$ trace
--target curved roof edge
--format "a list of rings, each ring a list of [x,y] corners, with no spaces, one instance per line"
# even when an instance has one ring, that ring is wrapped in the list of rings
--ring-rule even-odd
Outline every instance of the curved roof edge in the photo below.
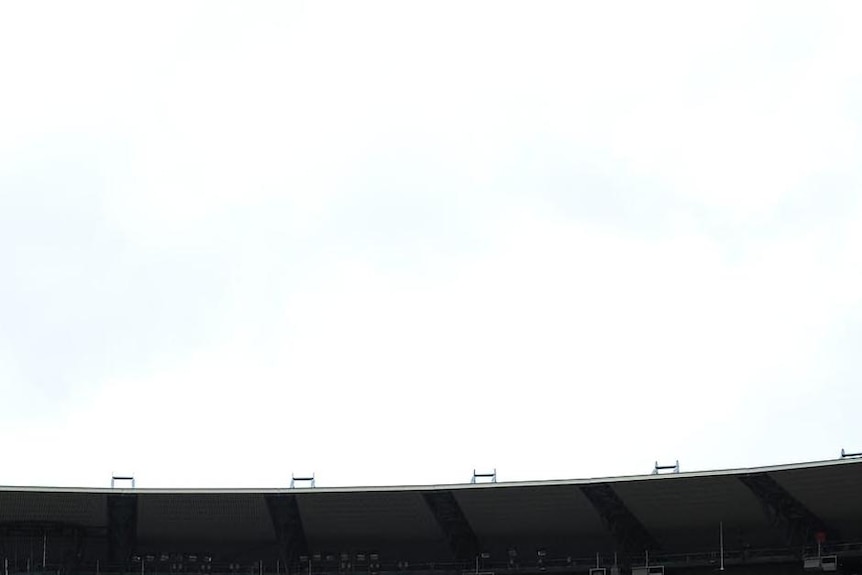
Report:
[[[511,487],[541,487],[575,485],[598,483],[614,483],[722,476],[755,473],[774,472],[846,465],[862,464],[862,458],[850,457],[848,458],[746,468],[684,472],[676,473],[602,477],[575,479],[537,480],[514,481],[490,483],[480,483],[434,484],[422,485],[291,488],[287,487],[267,488],[137,488],[34,486],[0,486],[0,492],[68,493],[109,494],[134,493],[139,494],[151,493],[172,494],[233,494],[322,493],[358,493],[477,489],[503,489]]]

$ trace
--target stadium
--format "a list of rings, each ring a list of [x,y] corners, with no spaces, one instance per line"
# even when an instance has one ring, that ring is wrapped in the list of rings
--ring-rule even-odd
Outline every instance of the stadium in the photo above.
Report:
[[[119,481],[110,488],[0,487],[0,560],[4,575],[28,573],[86,574],[117,573],[210,573],[344,575],[356,573],[429,575],[577,573],[642,575],[725,571],[756,574],[818,572],[862,573],[862,458],[844,454],[837,460],[747,469],[680,473],[678,464],[670,470],[657,466],[653,475],[597,479],[499,483],[494,476],[475,475],[470,484],[326,489],[306,480],[278,489],[142,489]]]

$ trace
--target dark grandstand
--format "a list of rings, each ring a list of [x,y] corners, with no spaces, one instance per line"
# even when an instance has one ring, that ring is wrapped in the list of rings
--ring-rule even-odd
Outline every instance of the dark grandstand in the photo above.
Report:
[[[625,573],[706,573],[723,569],[736,573],[797,573],[819,571],[862,573],[862,459],[849,457],[833,461],[728,471],[660,474],[604,479],[371,488],[187,489],[0,487],[0,565],[3,575],[25,573],[209,573],[345,575],[356,573],[452,574]]]

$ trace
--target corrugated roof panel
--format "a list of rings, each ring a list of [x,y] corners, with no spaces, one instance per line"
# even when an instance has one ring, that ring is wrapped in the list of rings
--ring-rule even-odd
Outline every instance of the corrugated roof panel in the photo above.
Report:
[[[107,520],[106,495],[91,493],[45,493],[5,491],[0,493],[0,521],[7,522],[60,522],[92,526],[104,526]]]
[[[362,493],[310,493],[300,494],[297,499],[306,537],[312,545],[317,541],[328,541],[355,538],[366,540],[377,538],[390,538],[400,540],[429,540],[442,539],[443,535],[420,492],[366,492]]]
[[[500,489],[465,490],[455,492],[456,498],[475,532],[481,537],[494,537],[512,533],[563,534],[604,533],[605,529],[600,516],[577,486],[551,486],[545,488],[523,487]]]
[[[828,525],[838,529],[845,540],[862,538],[862,472],[862,461],[856,464],[817,469],[782,470],[770,473],[772,477],[794,497]]]
[[[144,540],[199,540],[274,541],[276,536],[264,495],[210,494],[203,495],[187,494],[148,494],[138,498],[138,537]]]
[[[723,523],[727,546],[734,548],[748,545],[776,543],[780,541],[780,533],[771,526],[762,504],[754,494],[735,476],[722,476],[691,478],[681,476],[663,478],[659,481],[647,482],[617,482],[612,485],[623,502],[654,538],[664,545],[682,545],[686,547],[703,544],[718,547],[720,523]]]

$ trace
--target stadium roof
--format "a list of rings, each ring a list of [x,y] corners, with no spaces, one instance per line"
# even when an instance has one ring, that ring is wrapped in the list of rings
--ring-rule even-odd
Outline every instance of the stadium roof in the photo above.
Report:
[[[729,549],[801,546],[813,543],[815,533],[824,533],[829,541],[862,541],[862,459],[848,459],[744,469],[589,479],[417,486],[335,488],[207,489],[88,488],[70,487],[0,487],[0,524],[51,523],[111,530],[118,521],[132,521],[136,547],[158,549],[188,541],[203,548],[209,541],[266,542],[291,546],[294,556],[319,550],[378,550],[382,553],[411,555],[411,548],[440,557],[465,558],[482,550],[503,557],[512,546],[534,554],[539,547],[557,555],[623,552],[634,553],[648,549],[671,552],[716,549],[720,523]],[[112,510],[121,498],[131,511],[124,520]]]
[[[64,492],[109,493],[127,492],[142,493],[222,493],[231,494],[254,493],[304,493],[345,492],[354,493],[386,491],[422,491],[440,489],[470,489],[520,487],[533,487],[588,484],[593,483],[643,481],[721,476],[760,473],[771,473],[785,471],[858,464],[862,463],[862,455],[847,458],[754,467],[713,470],[691,471],[682,471],[678,473],[653,473],[637,475],[584,478],[468,483],[355,486],[319,487],[247,487],[241,488],[219,487],[200,487],[194,488],[160,487],[156,488],[134,487],[26,486],[0,485],[0,491],[29,492]]]

